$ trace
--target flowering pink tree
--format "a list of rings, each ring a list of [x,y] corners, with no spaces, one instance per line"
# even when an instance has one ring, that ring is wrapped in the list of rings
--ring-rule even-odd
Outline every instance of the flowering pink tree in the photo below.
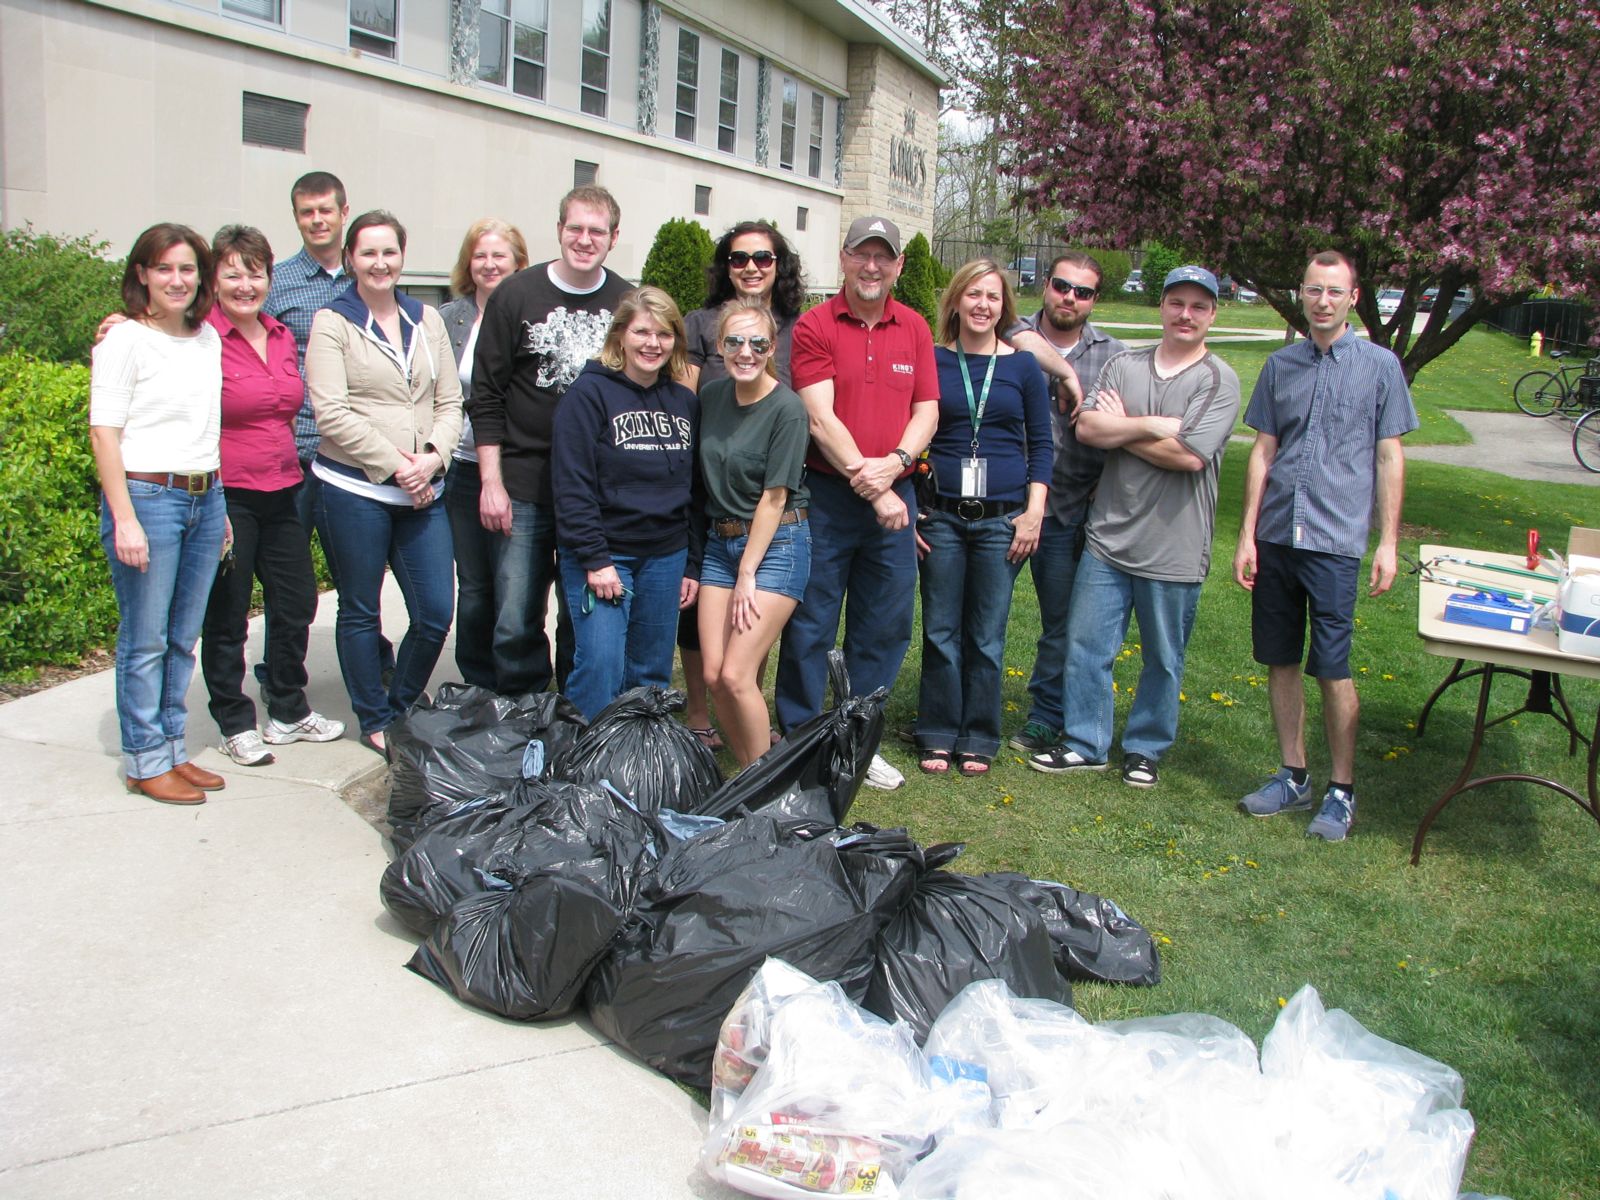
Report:
[[[974,18],[994,31],[1007,72],[993,111],[1019,156],[1015,165],[1027,204],[1066,211],[1069,240],[1102,245],[1156,238],[1253,284],[1288,321],[1305,329],[1292,293],[1309,252],[1332,245],[1355,257],[1364,283],[1358,310],[1374,339],[1402,356],[1408,378],[1454,343],[1492,307],[1549,286],[1561,294],[1600,297],[1600,1],[1522,0],[1513,4],[1290,0],[971,0]],[[1404,288],[1404,300],[1387,323],[1376,312],[1377,289]],[[1420,333],[1411,333],[1418,301],[1431,285],[1440,296]],[[1466,312],[1450,320],[1450,299],[1465,285],[1476,289]]]

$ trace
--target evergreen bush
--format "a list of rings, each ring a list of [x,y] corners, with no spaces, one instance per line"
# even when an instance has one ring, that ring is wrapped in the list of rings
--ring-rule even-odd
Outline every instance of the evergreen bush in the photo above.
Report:
[[[704,306],[707,294],[707,270],[713,259],[715,246],[708,232],[697,221],[674,217],[661,225],[647,257],[640,280],[641,284],[659,287],[671,295],[683,314]]]
[[[106,314],[123,308],[120,289],[123,264],[102,257],[108,243],[34,232],[31,226],[6,231],[0,238],[0,351],[15,352],[54,362],[88,364],[97,325]]]
[[[917,233],[904,248],[904,266],[893,290],[894,297],[922,314],[931,327],[936,324],[940,287],[938,281],[938,270],[927,239],[923,234]]]
[[[1147,245],[1141,267],[1144,290],[1143,295],[1145,302],[1151,305],[1160,305],[1163,279],[1173,270],[1185,264],[1183,251],[1153,241]]]

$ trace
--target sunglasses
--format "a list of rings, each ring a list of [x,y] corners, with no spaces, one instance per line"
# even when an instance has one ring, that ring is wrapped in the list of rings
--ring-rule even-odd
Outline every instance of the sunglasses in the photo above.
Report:
[[[1061,277],[1051,277],[1050,285],[1054,291],[1063,296],[1070,294],[1080,301],[1087,301],[1093,299],[1097,294],[1097,289],[1083,285],[1073,284]]]
[[[771,352],[773,343],[771,338],[760,335],[749,336],[739,335],[725,335],[721,342],[722,349],[725,355],[736,355],[748,344],[752,353],[758,356],[765,356]]]
[[[587,616],[593,612],[596,603],[599,599],[591,588],[586,584],[584,588],[580,605],[581,614]],[[614,606],[620,606],[624,596],[629,596],[633,594],[632,590],[623,585],[620,596],[603,601]]]
[[[736,269],[741,269],[753,262],[760,270],[765,270],[773,266],[777,260],[777,256],[774,252],[766,250],[760,250],[755,252],[734,251],[729,254],[728,259],[730,266]]]

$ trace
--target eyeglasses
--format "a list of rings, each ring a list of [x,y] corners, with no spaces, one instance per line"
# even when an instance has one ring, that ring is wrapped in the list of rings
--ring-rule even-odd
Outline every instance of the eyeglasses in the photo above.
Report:
[[[754,252],[736,251],[731,252],[728,256],[729,265],[736,269],[742,269],[753,263],[761,270],[766,270],[772,267],[777,261],[777,256],[774,252],[766,250],[759,250]]]
[[[844,251],[852,262],[864,265],[869,264],[880,267],[888,266],[896,262],[899,256],[894,254],[879,252],[867,252],[856,249],[851,249]]]
[[[1095,298],[1097,294],[1097,288],[1074,284],[1061,277],[1052,277],[1049,282],[1052,289],[1063,296],[1070,294],[1080,301],[1087,301]]]
[[[1314,302],[1326,297],[1327,299],[1336,304],[1344,300],[1350,293],[1348,289],[1336,287],[1325,287],[1318,285],[1308,285],[1301,288],[1301,296]]]
[[[752,353],[758,356],[765,356],[771,352],[773,343],[771,338],[760,335],[747,336],[741,335],[725,335],[720,344],[725,355],[736,355],[748,344]]]

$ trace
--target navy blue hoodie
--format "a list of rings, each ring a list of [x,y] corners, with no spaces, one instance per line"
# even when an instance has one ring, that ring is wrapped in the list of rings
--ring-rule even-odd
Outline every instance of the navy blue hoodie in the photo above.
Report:
[[[685,386],[664,379],[645,389],[620,372],[590,360],[557,404],[554,421],[551,467],[558,540],[562,550],[573,553],[584,570],[597,570],[612,564],[612,556],[655,557],[689,549],[685,574],[698,577],[703,537],[692,537],[699,399]]]

